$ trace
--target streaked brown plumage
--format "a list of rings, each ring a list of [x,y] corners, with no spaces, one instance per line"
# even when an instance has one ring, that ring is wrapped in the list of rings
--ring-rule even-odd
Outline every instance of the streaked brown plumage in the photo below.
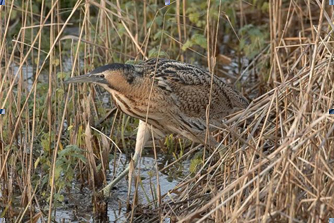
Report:
[[[150,59],[137,65],[119,64],[112,64],[100,67],[88,74],[72,78],[68,81],[69,83],[86,82],[90,82],[98,84],[105,88],[112,96],[116,106],[122,111],[130,116],[138,118],[152,126],[155,131],[159,135],[170,133],[176,133],[190,139],[195,142],[204,143],[206,128],[206,112],[209,101],[211,78],[211,74],[207,71],[192,65],[168,59]],[[209,124],[219,126],[225,116],[239,109],[245,108],[249,102],[239,93],[227,85],[217,76],[213,75],[213,80],[211,100],[209,114]],[[140,155],[141,151],[136,145],[136,155]],[[144,137],[141,148],[148,137]],[[209,143],[217,144],[212,138]],[[143,125],[142,129],[150,126]]]

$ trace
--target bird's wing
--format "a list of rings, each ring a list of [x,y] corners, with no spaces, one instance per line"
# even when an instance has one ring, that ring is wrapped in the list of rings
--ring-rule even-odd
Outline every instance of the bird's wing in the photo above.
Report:
[[[151,59],[144,62],[144,66],[147,74],[154,78],[159,88],[160,88],[174,100],[175,105],[177,105],[181,113],[182,113],[188,118],[205,119],[206,115],[206,109],[209,103],[210,88],[211,82],[211,75],[209,72],[195,66],[189,64],[185,64],[177,61],[165,59]],[[210,114],[210,118],[216,119],[221,119],[232,111],[238,108],[243,108],[248,105],[248,101],[234,89],[227,85],[220,79],[217,76],[213,75],[213,82],[211,98]]]

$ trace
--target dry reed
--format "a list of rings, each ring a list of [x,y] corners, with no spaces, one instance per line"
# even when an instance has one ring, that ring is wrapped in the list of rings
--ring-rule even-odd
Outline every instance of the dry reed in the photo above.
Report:
[[[64,1],[53,0],[40,2],[37,14],[34,0],[18,1],[6,0],[6,6],[0,6],[0,107],[6,109],[6,115],[0,117],[0,216],[18,222],[25,220],[51,222],[57,205],[62,201],[62,193],[67,187],[60,185],[61,176],[67,176],[65,171],[58,167],[59,154],[69,144],[79,145],[83,152],[75,155],[80,158],[68,164],[75,173],[62,181],[75,180],[95,192],[106,182],[109,154],[117,154],[120,146],[125,150],[133,146],[133,132],[136,122],[113,110],[109,113],[101,108],[103,93],[93,87],[81,86],[76,89],[65,86],[63,82],[66,77],[88,72],[94,67],[107,63],[142,59],[160,52],[173,58],[189,62],[196,61],[219,74],[221,65],[219,58],[225,58],[218,48],[223,44],[227,23],[233,31],[229,38],[240,39],[236,31],[247,24],[263,25],[267,23],[270,36],[268,44],[252,61],[240,78],[232,76],[232,80],[241,80],[242,91],[253,101],[247,109],[225,121],[223,129],[218,129],[217,137],[221,138],[221,146],[205,156],[199,171],[194,175],[190,174],[174,189],[166,195],[160,195],[158,185],[154,205],[140,206],[135,199],[129,218],[132,222],[162,221],[166,219],[176,222],[327,222],[330,217],[334,217],[334,117],[328,114],[328,109],[334,107],[332,47],[333,11],[326,1],[270,1],[265,12],[243,1],[231,4],[239,24],[232,21],[224,12],[221,1],[207,1],[205,10],[199,13],[201,25],[197,27],[191,22],[185,6],[192,7],[189,2],[177,0],[170,5],[174,10],[163,6],[163,1],[151,0],[122,2],[77,0],[68,8],[64,7]],[[190,46],[184,51],[180,50],[196,31],[207,39],[206,47]],[[93,193],[95,207],[103,207],[104,201]],[[189,158],[200,146],[184,154],[180,160]],[[146,214],[134,213],[139,206],[145,209]],[[100,126],[99,131],[92,126]],[[70,32],[66,30],[79,28]],[[65,159],[71,161],[67,154]]]

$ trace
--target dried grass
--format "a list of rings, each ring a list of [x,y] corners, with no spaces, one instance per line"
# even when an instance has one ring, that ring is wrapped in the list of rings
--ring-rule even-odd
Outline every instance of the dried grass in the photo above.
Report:
[[[222,145],[207,156],[197,174],[186,177],[176,188],[166,195],[161,195],[157,185],[157,209],[152,205],[144,206],[146,215],[135,216],[134,207],[130,218],[135,222],[161,221],[169,218],[174,222],[325,222],[334,215],[334,117],[328,114],[328,108],[334,108],[334,79],[332,55],[333,9],[327,6],[327,1],[308,1],[303,2],[293,1],[270,1],[269,14],[264,14],[264,20],[268,19],[270,34],[269,46],[256,57],[238,80],[242,80],[244,93],[253,101],[246,110],[227,119],[223,129],[218,129]],[[71,9],[63,9],[58,0],[52,0],[50,6],[45,5],[49,2],[42,0],[40,16],[33,13],[33,0],[22,1],[20,6],[8,0],[5,7],[1,7],[0,46],[0,107],[6,109],[6,116],[0,117],[0,204],[1,216],[18,221],[23,219],[51,221],[54,208],[54,196],[58,192],[54,181],[57,155],[68,144],[77,144],[86,149],[87,163],[80,162],[76,163],[77,180],[94,191],[105,182],[110,143],[129,147],[127,140],[132,136],[125,136],[126,128],[134,124],[117,112],[114,116],[110,135],[116,142],[109,143],[106,136],[89,127],[96,123],[98,115],[104,119],[94,96],[99,94],[94,87],[65,88],[64,81],[55,74],[64,71],[64,58],[69,58],[71,66],[70,76],[89,71],[95,65],[147,57],[150,50],[155,47],[166,51],[175,59],[187,61],[190,57],[206,65],[211,70],[219,71],[219,62],[215,59],[222,57],[216,50],[220,43],[221,23],[209,18],[209,9],[202,15],[207,25],[201,30],[207,38],[207,51],[191,48],[184,52],[179,50],[197,27],[189,26],[184,7],[187,1],[172,3],[178,10],[175,24],[176,33],[169,33],[164,30],[164,41],[160,40],[153,46],[155,31],[161,30],[156,23],[148,28],[147,22],[156,19],[161,13],[165,19],[166,14],[163,8],[154,13],[147,8],[140,12],[135,8],[120,8],[121,2],[101,1],[101,3],[78,0]],[[253,8],[243,0],[234,5],[241,26],[256,20],[261,24],[262,18],[256,17],[261,10]],[[79,30],[78,35],[66,35],[64,30],[79,20]],[[33,83],[29,87],[23,70],[31,68]],[[11,28],[15,28],[18,23],[21,28],[16,36],[8,36]],[[49,155],[43,164],[40,157],[42,150]],[[47,91],[37,87],[47,79]],[[66,21],[62,20],[61,13],[68,11],[69,15]],[[188,158],[196,148],[186,153],[179,159]],[[270,61],[270,67],[267,71],[262,64],[266,61]],[[220,12],[220,20],[231,21]],[[143,0],[145,6],[157,1]],[[48,199],[42,196],[43,191],[50,193]],[[13,22],[14,13],[20,13]],[[67,139],[61,138],[67,130]],[[50,207],[47,213],[43,211],[46,206]],[[101,169],[97,169],[98,163],[102,163]],[[42,183],[43,179],[48,179],[47,183]],[[121,35],[120,24],[124,29]],[[44,42],[47,35],[49,43]],[[119,151],[115,146],[114,154]],[[65,44],[70,47],[63,50]],[[72,17],[79,14],[79,19]]]

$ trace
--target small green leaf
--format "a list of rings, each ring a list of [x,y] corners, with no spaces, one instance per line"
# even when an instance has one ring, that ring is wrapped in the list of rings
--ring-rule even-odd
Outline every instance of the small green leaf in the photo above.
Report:
[[[55,193],[54,196],[57,201],[62,202],[64,201],[64,196],[63,195],[59,193]]]
[[[156,48],[154,48],[150,50],[149,53],[149,58],[156,57],[158,57],[162,56],[168,58],[169,56],[166,52],[162,51],[159,52]]]
[[[196,173],[198,168],[198,166],[200,166],[202,162],[202,159],[198,158],[194,158],[196,159],[192,159],[190,163],[189,170],[191,173]]]
[[[122,24],[120,22],[117,26],[117,30],[119,35],[122,36],[123,36],[123,35],[126,31],[126,30]]]
[[[61,175],[63,169],[61,165],[57,165],[55,169],[55,173],[54,174],[55,178],[54,178],[56,182],[58,180]]]
[[[189,48],[193,46],[193,42],[191,40],[187,40],[187,41],[184,45],[183,43],[182,50],[185,51]]]
[[[205,49],[207,48],[207,42],[206,37],[203,36],[205,35],[199,34],[194,34],[191,39],[192,39],[193,42]]]
[[[154,36],[153,39],[156,40],[161,38],[161,35],[163,35],[163,30],[158,31]]]
[[[57,58],[53,60],[52,61],[52,65],[59,66],[60,62],[61,61]]]
[[[189,16],[189,20],[194,23],[197,23],[199,19],[200,15],[199,12],[193,12],[195,13],[190,13]]]
[[[57,74],[57,78],[60,79],[64,80],[65,78],[69,78],[70,77],[70,73],[68,72],[58,72]]]
[[[163,21],[163,17],[161,16],[157,16],[155,20],[156,24],[159,26],[161,26]]]

